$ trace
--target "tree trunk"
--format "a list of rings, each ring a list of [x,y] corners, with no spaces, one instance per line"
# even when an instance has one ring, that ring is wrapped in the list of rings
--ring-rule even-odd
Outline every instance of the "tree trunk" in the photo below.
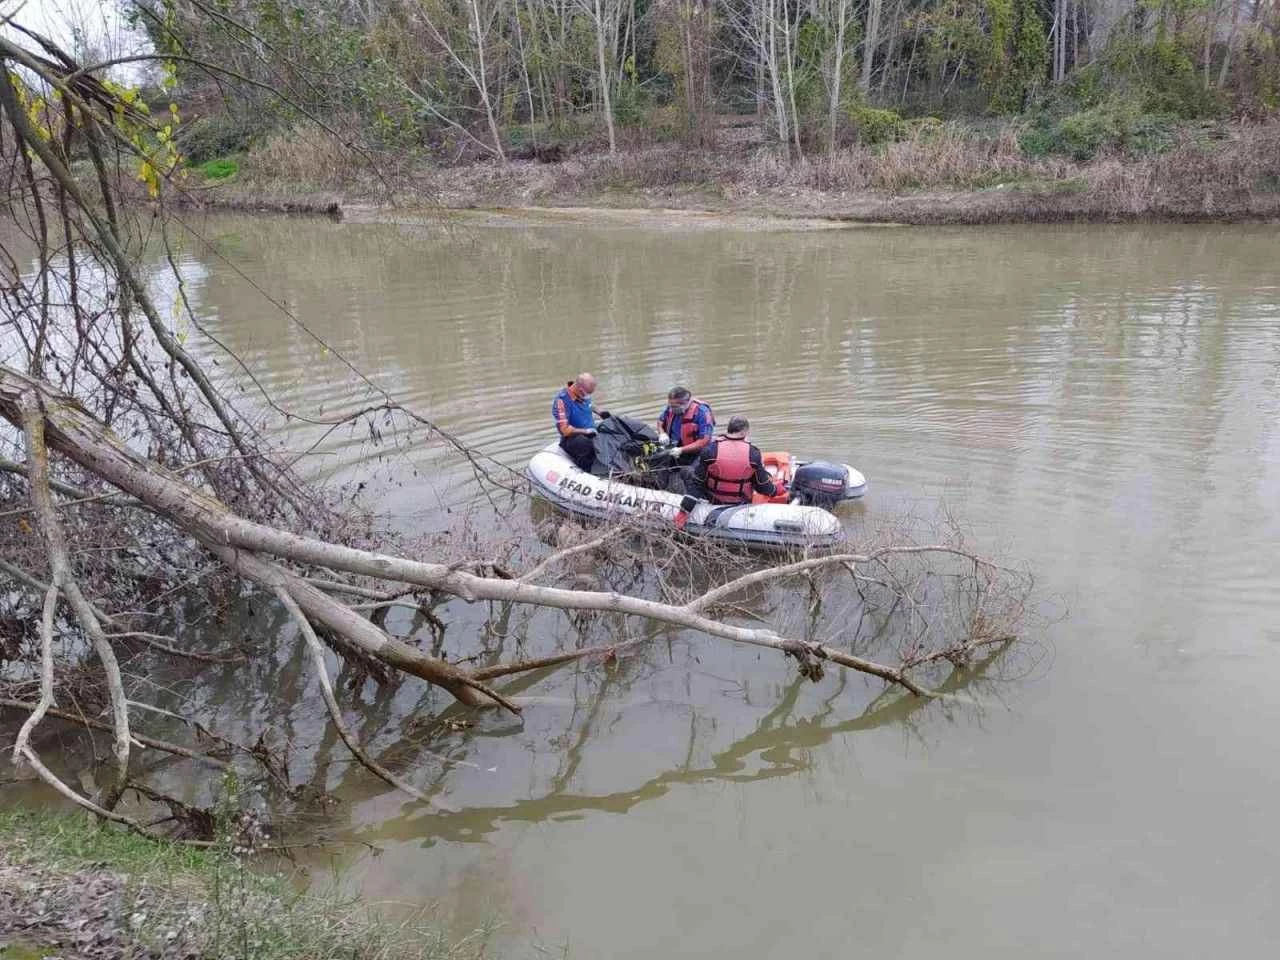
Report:
[[[864,52],[859,87],[864,96],[869,92],[873,69],[874,57],[878,39],[879,25],[883,0],[869,0],[864,43]]]
[[[767,64],[772,93],[775,116],[778,133],[785,157],[789,161],[791,157],[791,146],[787,102],[783,95],[777,48],[777,26],[774,15],[775,5],[779,0],[756,0],[760,6],[760,30],[765,31]]]
[[[836,141],[840,102],[847,11],[849,0],[835,0],[837,7],[837,17],[834,58],[831,82],[829,116],[828,152],[834,154],[836,147]]]
[[[515,28],[518,45],[519,60],[528,103],[530,132],[534,148],[537,149],[536,116],[534,97],[528,66],[528,60],[518,8],[512,12],[515,19]]]
[[[477,0],[470,0],[469,4],[472,15],[472,25],[474,30],[477,55],[478,75],[476,85],[482,101],[493,142],[494,150],[500,162],[505,164],[506,158],[488,89],[488,83],[485,58],[485,35],[486,31],[482,31]]]
[[[1242,0],[1230,0],[1232,4],[1232,18],[1222,64],[1219,73],[1217,83],[1220,89],[1226,85],[1228,78],[1239,24],[1240,8]]]
[[[604,22],[602,11],[601,0],[594,0],[594,13],[599,81],[604,114],[607,128],[610,154],[616,154],[617,148],[610,92],[610,78],[606,63]]]
[[[1052,53],[1052,80],[1055,85],[1061,83],[1064,77],[1065,63],[1066,18],[1065,13],[1065,0],[1054,0],[1053,20],[1051,30],[1053,42]]]
[[[880,98],[884,98],[891,72],[889,68],[899,54],[900,50],[903,6],[903,0],[899,0],[890,21],[890,32],[886,41],[884,58],[878,90]]]
[[[803,159],[800,124],[795,97],[794,63],[795,55],[792,44],[792,27],[787,0],[779,0],[778,6],[782,9],[784,30],[784,49],[786,57],[787,88],[791,119],[791,127],[797,159]]]

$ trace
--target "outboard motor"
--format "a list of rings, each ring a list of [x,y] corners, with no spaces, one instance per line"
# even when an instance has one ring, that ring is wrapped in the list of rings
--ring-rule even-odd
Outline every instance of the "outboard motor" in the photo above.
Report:
[[[806,505],[812,505],[830,510],[846,496],[848,475],[843,465],[819,461],[806,463],[796,469],[789,488],[794,501]]]

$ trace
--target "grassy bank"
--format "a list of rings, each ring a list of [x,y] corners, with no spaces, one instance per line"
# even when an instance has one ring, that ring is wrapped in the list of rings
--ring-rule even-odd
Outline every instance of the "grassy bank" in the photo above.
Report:
[[[916,125],[890,143],[850,146],[831,154],[788,163],[744,132],[735,144],[728,131],[713,151],[673,144],[633,145],[614,155],[596,148],[569,152],[552,164],[537,161],[479,162],[443,167],[402,154],[377,156],[372,167],[353,158],[338,142],[321,133],[298,130],[276,136],[207,175],[193,170],[187,182],[190,200],[213,207],[338,213],[344,208],[376,209],[434,205],[446,208],[585,207],[701,210],[758,216],[920,224],[1082,221],[1240,221],[1280,219],[1280,120],[1263,123],[1189,124],[1172,129],[1160,144],[1146,152],[1104,148],[1081,160],[1057,154],[1036,155],[1034,129],[1013,124],[982,127],[955,123]]]
[[[485,937],[479,933],[460,942],[451,940],[434,918],[420,911],[386,909],[338,893],[298,894],[282,876],[251,868],[232,846],[203,849],[158,843],[110,826],[99,826],[79,813],[38,811],[18,808],[0,811],[0,956],[7,960],[54,956],[89,958],[131,956],[176,957],[227,957],[290,960],[305,958],[446,958],[461,960],[485,956]]]

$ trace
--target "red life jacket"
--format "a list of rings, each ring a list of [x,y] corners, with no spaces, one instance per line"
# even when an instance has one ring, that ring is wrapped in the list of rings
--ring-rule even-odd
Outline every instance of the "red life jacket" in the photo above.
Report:
[[[706,487],[713,502],[729,504],[747,503],[752,499],[754,468],[750,460],[751,444],[742,439],[733,439],[723,436],[716,439],[716,457],[707,467]]]
[[[715,425],[714,415],[709,405],[696,398],[691,398],[682,417],[680,436],[671,438],[680,446],[686,446],[695,442],[698,438],[698,427],[696,416],[699,410],[705,407],[711,424]],[[664,433],[670,434],[676,414],[669,406],[664,412],[660,422]]]

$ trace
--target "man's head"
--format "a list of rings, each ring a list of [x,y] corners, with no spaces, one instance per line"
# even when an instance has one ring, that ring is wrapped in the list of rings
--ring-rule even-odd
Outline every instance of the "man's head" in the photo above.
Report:
[[[726,430],[725,435],[730,438],[735,439],[745,439],[748,435],[750,426],[748,419],[744,416],[738,415],[732,417],[729,421]]]
[[[591,373],[583,372],[578,375],[574,382],[575,387],[578,393],[585,396],[590,396],[596,391],[596,379]]]
[[[677,386],[670,389],[667,400],[668,407],[677,413],[682,414],[686,411],[691,399],[691,392],[686,388],[681,386]]]

